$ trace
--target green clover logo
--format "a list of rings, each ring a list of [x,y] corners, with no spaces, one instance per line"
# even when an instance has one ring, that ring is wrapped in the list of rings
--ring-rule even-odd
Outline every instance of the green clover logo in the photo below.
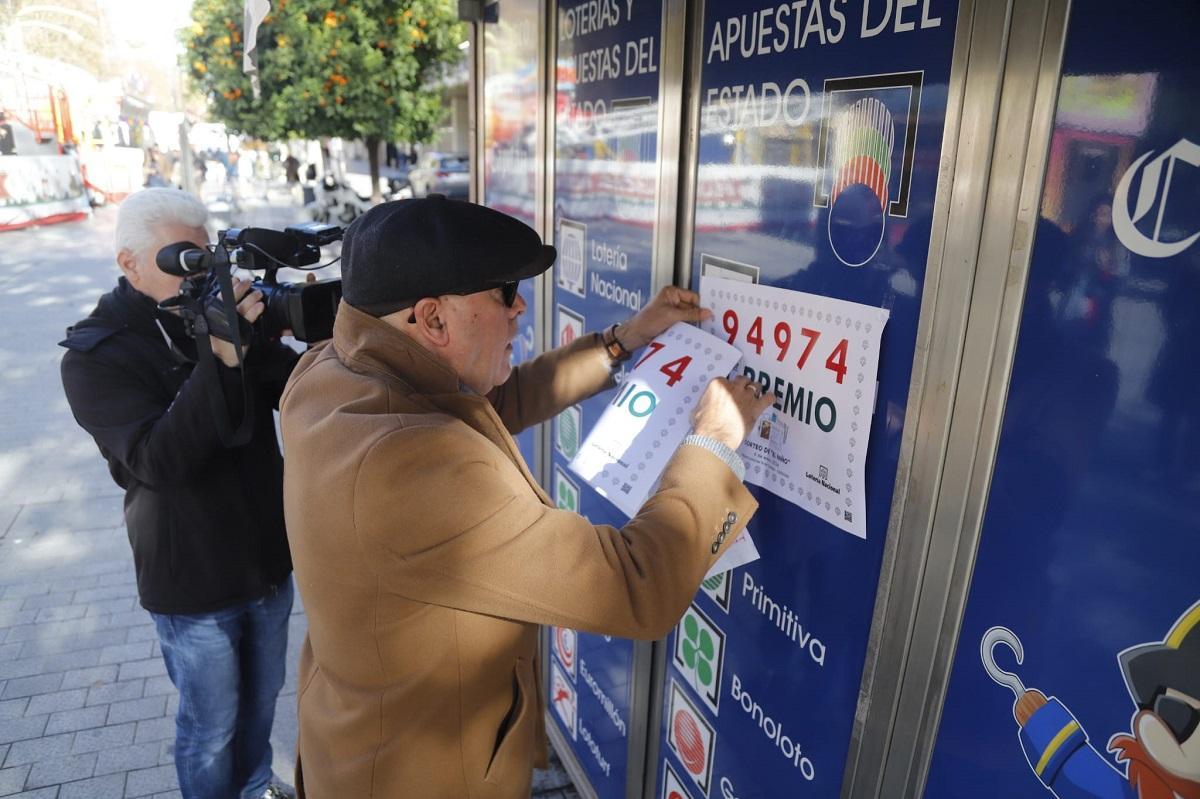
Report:
[[[560,482],[558,486],[557,497],[557,506],[561,509],[572,511],[577,511],[575,493],[568,484],[564,482]]]
[[[693,670],[702,683],[706,686],[711,685],[714,675],[712,661],[716,653],[715,643],[709,630],[701,628],[699,623],[695,616],[687,615],[684,620],[683,627],[685,638],[682,645],[684,660],[688,667]]]

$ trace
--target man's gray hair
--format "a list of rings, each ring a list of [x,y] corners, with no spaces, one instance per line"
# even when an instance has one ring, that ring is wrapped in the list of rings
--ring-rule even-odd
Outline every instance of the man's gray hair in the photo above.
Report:
[[[208,210],[201,201],[189,193],[173,188],[148,188],[131,194],[120,204],[115,233],[115,249],[117,254],[126,249],[137,256],[155,243],[158,230],[162,225],[176,223],[195,228],[203,227],[208,220]]]

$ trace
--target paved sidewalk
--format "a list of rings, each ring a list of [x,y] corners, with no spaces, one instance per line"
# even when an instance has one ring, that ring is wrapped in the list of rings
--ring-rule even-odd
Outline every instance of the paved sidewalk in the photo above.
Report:
[[[43,799],[173,796],[176,783],[172,758],[174,691],[165,673],[149,615],[137,605],[133,569],[123,525],[121,492],[112,481],[92,441],[73,423],[59,380],[60,340],[67,325],[84,315],[116,279],[111,240],[116,209],[105,209],[90,221],[5,234],[0,247],[0,409],[0,764],[0,794]],[[290,703],[282,697],[281,710],[290,711]]]
[[[116,799],[120,797],[179,797],[172,757],[176,695],[166,673],[150,617],[137,603],[132,563],[123,523],[122,498],[93,443],[74,423],[59,382],[60,340],[67,325],[85,315],[118,277],[110,245],[117,209],[107,207],[85,222],[0,234],[0,797],[31,799]],[[295,669],[306,621],[298,601],[291,623],[287,680],[280,697],[273,737],[275,772],[291,782],[296,734]],[[242,199],[236,220],[223,215],[217,224],[278,225],[300,221],[300,210],[285,207],[286,192],[274,191]],[[574,799],[577,795],[560,767],[536,774],[535,795],[549,799]]]

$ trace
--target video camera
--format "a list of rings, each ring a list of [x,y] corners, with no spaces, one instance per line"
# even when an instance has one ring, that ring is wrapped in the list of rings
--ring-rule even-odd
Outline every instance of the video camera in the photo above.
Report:
[[[334,319],[341,296],[341,280],[336,278],[313,282],[281,283],[276,279],[279,268],[302,268],[320,261],[321,247],[342,239],[343,229],[330,224],[308,223],[286,227],[282,232],[264,228],[233,228],[219,232],[218,243],[210,248],[197,248],[192,242],[180,242],[163,248],[156,254],[156,264],[163,272],[185,278],[178,297],[165,301],[161,306],[179,308],[193,337],[210,334],[228,341],[234,341],[232,326],[238,323],[240,339],[247,342],[256,332],[269,340],[277,340],[286,329],[298,340],[311,343],[332,337]],[[250,271],[265,271],[264,279],[252,281],[251,289],[262,293],[265,310],[252,328],[235,311],[229,270],[233,266]]]

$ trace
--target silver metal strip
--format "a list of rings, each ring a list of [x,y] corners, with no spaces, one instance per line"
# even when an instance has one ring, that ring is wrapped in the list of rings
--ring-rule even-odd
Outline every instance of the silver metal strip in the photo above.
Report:
[[[627,791],[627,797],[642,797],[642,799],[652,799],[656,797],[658,766],[662,757],[659,737],[659,733],[663,720],[663,698],[666,675],[667,649],[665,640],[654,642],[651,652],[649,676],[649,711],[647,718],[648,741],[645,749],[647,766],[640,792]]]
[[[916,591],[916,603],[905,608],[912,636],[904,643],[904,656],[897,661],[899,684],[895,701],[893,726],[883,754],[886,758],[875,796],[889,796],[907,790],[918,762],[926,707],[918,702],[914,686],[927,685],[934,666],[930,659],[941,631],[940,618],[931,625],[927,603],[931,585],[938,583],[940,565],[946,558],[948,521],[956,531],[958,519],[951,520],[946,514],[955,497],[956,448],[964,445],[954,437],[953,416],[963,394],[972,393],[971,374],[963,368],[967,361],[967,324],[983,269],[979,262],[992,166],[1004,118],[1011,123],[1011,111],[1000,106],[1010,42],[1021,35],[1011,29],[1042,31],[1042,15],[1023,15],[1019,20],[1012,3],[979,5],[972,38],[965,112],[964,141],[959,159],[964,171],[963,196],[954,196],[950,227],[958,234],[947,246],[946,263],[970,276],[958,298],[961,308],[951,314],[953,326],[945,338],[952,340],[953,352],[944,353],[959,362],[938,404],[936,421],[932,418],[940,454],[930,458],[924,478],[934,489],[923,507],[921,537],[922,551],[911,554],[910,573],[915,580],[905,588]]]
[[[544,0],[540,13],[539,26],[543,72],[539,90],[539,122],[543,131],[538,138],[539,179],[538,230],[545,243],[554,241],[554,208],[556,184],[557,66],[557,0]],[[644,770],[644,729],[639,729],[637,706],[646,700],[639,693],[639,683],[648,679],[649,665],[640,666],[647,676],[639,679],[639,645],[647,648],[644,657],[649,658],[649,645],[636,642],[632,667],[632,689],[627,761],[626,796],[633,795],[629,786],[641,781]],[[597,794],[573,748],[560,731],[551,713],[546,713],[546,727],[549,739],[579,794],[586,799],[597,799]],[[552,268],[539,278],[539,353],[553,345],[554,282]],[[548,492],[552,492],[552,436],[549,421],[539,426],[538,454],[545,466],[540,480]],[[544,676],[550,674],[550,627],[544,627],[540,639],[543,649]]]
[[[946,393],[938,432],[944,456],[930,476],[938,483],[926,534],[900,543],[925,544],[923,553],[914,546],[901,558],[911,577],[919,577],[917,603],[910,604],[912,583],[906,584],[904,598],[912,633],[899,657],[887,656],[899,680],[881,774],[873,786],[863,781],[855,796],[917,796],[923,790],[967,590],[970,566],[977,541],[1012,352],[1002,356],[1003,364],[993,372],[1002,307],[1015,304],[1007,321],[1011,329],[1018,319],[1028,253],[1028,241],[1018,248],[1016,239],[1032,235],[1032,222],[1022,229],[1018,217],[1018,188],[1036,171],[1034,194],[1039,194],[1061,49],[1061,32],[1047,16],[1047,0],[1018,0],[1006,9],[981,7],[973,31],[965,115],[977,128],[973,156],[965,149],[959,156],[960,168],[978,173],[966,203],[953,199],[950,224],[957,235],[947,245],[946,264],[959,263],[971,276],[968,301],[963,303],[965,328],[955,327],[961,365]],[[993,413],[996,433],[989,437],[984,429],[986,409]],[[1019,266],[1010,273],[1010,252],[1020,250]],[[1046,100],[1046,68],[1052,71],[1050,100]],[[1027,202],[1036,222],[1037,196]],[[1045,125],[1027,138],[1032,123]],[[983,115],[981,106],[990,106],[994,111]]]
[[[556,21],[553,11],[555,4],[553,0],[534,0],[531,5],[537,5],[538,23],[537,37],[538,47],[537,60],[538,84],[535,150],[535,219],[534,228],[544,239],[547,228],[547,199],[553,195],[546,188],[553,184],[553,152],[549,147],[553,141],[554,110],[552,105],[555,89],[551,57],[557,55],[554,41],[550,38]]]
[[[631,669],[630,710],[630,720],[627,743],[627,762],[625,792],[625,797],[637,797],[641,795],[645,781],[653,778],[652,769],[648,767],[648,739],[654,737],[648,724],[653,709],[651,703],[655,694],[651,682],[653,670],[654,643],[646,641],[634,641]]]
[[[538,231],[544,242],[553,244],[554,235],[554,206],[556,179],[556,151],[557,39],[557,0],[543,0],[540,13],[541,59],[543,70],[539,99],[540,123],[544,132],[540,145],[545,149],[539,149],[539,162],[544,172],[539,184],[542,188],[542,195],[538,206],[541,214]],[[547,344],[552,343],[553,324],[543,325]],[[553,281],[549,280],[548,290],[551,300],[547,308],[553,309],[552,295]]]
[[[953,561],[944,581],[930,583],[932,611],[941,605],[940,630],[930,678],[922,693],[925,712],[907,785],[918,796],[924,791],[978,548],[1011,375],[1052,133],[1071,0],[1031,0],[1017,3],[1002,103],[1000,131],[995,163],[1013,165],[991,180],[979,266],[980,284],[972,303],[963,370],[963,385],[972,387],[970,396],[959,396],[952,425],[951,451],[955,459],[947,464],[948,473],[960,474],[965,481],[963,501],[946,509],[946,528],[953,517],[960,518]],[[940,506],[934,534],[942,532],[943,513]],[[1044,21],[1040,31],[1031,31],[1032,21],[1040,16]],[[1017,19],[1027,17],[1019,31]]]
[[[472,201],[481,204],[484,200],[484,164],[486,120],[485,107],[486,59],[486,34],[484,24],[480,21],[471,23],[472,46],[471,50],[472,68],[470,84],[472,109],[474,114],[474,124],[472,129],[471,164],[471,181]]]
[[[554,51],[550,37],[554,23],[553,0],[534,0],[538,10],[538,88],[535,145],[535,167],[534,228],[546,242],[548,225],[552,226],[552,214],[547,222],[547,202],[552,202],[553,193],[546,188],[553,185],[553,84],[554,71],[549,57]],[[547,350],[552,339],[553,279],[551,269],[535,278],[535,307],[537,322],[534,327],[534,354],[540,354]],[[533,429],[536,463],[531,465],[533,474],[546,489],[550,487],[552,435],[547,421]]]
[[[999,90],[997,78],[990,102],[978,75],[969,71],[980,67],[973,58],[977,37],[996,34],[996,22],[1005,22],[1004,5],[991,3],[993,16],[980,20],[975,0],[963,0],[959,7],[951,66],[942,148],[922,300],[906,414],[889,523],[855,721],[841,791],[842,797],[876,797],[892,732],[897,723],[896,708],[928,544],[928,534],[948,433],[949,412],[960,356],[980,223],[978,216],[963,228],[961,217],[972,207],[982,208],[982,184],[986,181],[990,136]],[[955,235],[949,234],[953,214]],[[997,73],[995,57],[990,62]]]
[[[550,742],[559,756],[577,791],[583,799],[598,799],[598,796],[588,780],[585,772],[574,755],[573,750],[557,726],[549,711],[545,715],[545,724]]]
[[[679,216],[679,175],[688,168],[681,163],[681,126],[684,98],[683,94],[685,63],[685,28],[686,6],[684,0],[662,0],[662,22],[659,39],[660,71],[657,136],[656,221],[654,226],[652,250],[653,264],[652,294],[674,281],[676,248],[676,222]]]
[[[555,222],[553,209],[556,181],[556,123],[557,1],[542,0],[539,16],[539,62],[542,67],[539,84],[537,153],[539,174],[536,181],[537,199],[537,230],[545,243],[553,243]],[[552,712],[548,711],[544,720],[549,740],[578,792],[585,799],[597,799],[597,795],[575,751],[558,728]],[[553,268],[537,278],[538,318],[535,343],[538,352],[545,352],[553,342],[554,285]],[[537,450],[540,461],[538,475],[543,486],[552,496],[553,444],[550,426],[553,422],[548,421],[538,426]],[[545,626],[542,631],[543,680],[550,678],[551,627]],[[538,688],[545,692],[546,684]]]
[[[544,101],[540,105],[540,114],[545,115],[548,129],[545,142],[546,150],[540,153],[540,162],[552,158],[554,152],[555,120],[552,102],[555,93],[553,59],[556,55],[556,20],[554,0],[544,0],[540,16],[547,21],[538,24],[546,29],[541,39],[542,63],[552,65],[543,69]],[[539,277],[535,295],[538,300],[537,314],[540,322],[535,332],[535,345],[537,353],[544,351],[543,343],[552,341],[552,305],[552,282],[543,290],[547,278]],[[534,474],[548,494],[553,496],[552,477],[552,436],[546,429],[548,423],[542,423],[535,434],[536,450],[540,461]],[[586,785],[586,779],[579,779],[582,769],[556,728],[552,710],[547,710],[544,721],[550,742],[576,785]],[[539,636],[539,659],[541,666],[542,683],[536,687],[546,696],[551,672],[552,626],[542,626]],[[538,206],[543,222],[537,229],[544,242],[553,242],[553,215],[543,206]],[[543,202],[553,202],[555,169],[553,159],[545,170],[545,185],[543,189]]]
[[[694,161],[682,161],[682,122],[685,94],[687,1],[683,0],[663,0],[659,41],[660,69],[657,133],[656,215],[652,242],[652,296],[664,287],[676,282],[677,264],[678,221],[680,217],[680,174],[694,173]],[[637,757],[638,769],[629,768],[626,789],[626,797],[653,797],[656,789],[659,749],[658,732],[660,724],[665,656],[665,641],[635,643],[630,719],[640,723],[630,724],[630,764]]]
[[[683,126],[680,145],[680,170],[678,184],[678,211],[675,223],[676,254],[675,271],[675,284],[681,286],[691,286],[696,196],[697,191],[701,96],[699,90],[701,83],[703,40],[703,27],[706,5],[705,0],[684,0],[688,16],[686,23],[686,57],[681,90],[683,99]]]

